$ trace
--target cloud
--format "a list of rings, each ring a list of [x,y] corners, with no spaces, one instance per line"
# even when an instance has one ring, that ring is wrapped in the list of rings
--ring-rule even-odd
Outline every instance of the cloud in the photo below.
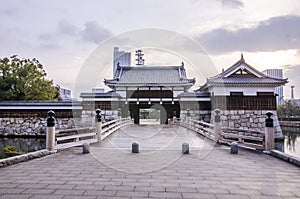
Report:
[[[66,21],[62,21],[58,22],[58,26],[57,24],[58,30],[59,32],[67,35],[74,35],[78,33],[79,29],[78,27]]]
[[[257,26],[249,28],[245,28],[239,29],[235,31],[229,30],[224,28],[216,29],[198,36],[197,35],[195,39],[208,50],[208,52],[216,54],[226,53],[234,51],[247,51],[251,52],[262,51],[271,51],[293,49],[300,49],[300,16],[291,15],[289,16],[284,16],[274,17],[264,21],[261,21]]]
[[[239,9],[240,9],[244,7],[244,3],[239,0],[221,0],[222,6],[222,7],[226,8]]]
[[[94,21],[90,21],[85,23],[85,27],[83,31],[81,33],[82,38],[86,41],[92,42],[97,44],[111,36],[112,36],[112,33],[107,29],[98,24],[98,23]]]
[[[39,48],[46,50],[53,50],[58,49],[64,47],[59,43],[72,43],[80,41],[88,44],[92,43],[97,44],[109,37],[113,34],[107,29],[103,27],[94,21],[85,22],[84,26],[80,27],[66,21],[58,21],[56,30],[41,33],[38,35],[39,43]]]

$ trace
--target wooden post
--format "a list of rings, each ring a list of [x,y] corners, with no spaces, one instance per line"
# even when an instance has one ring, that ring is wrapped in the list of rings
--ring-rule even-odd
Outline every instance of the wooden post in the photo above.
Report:
[[[48,112],[47,124],[46,133],[46,149],[48,149],[50,151],[54,151],[55,147],[55,118],[53,117],[55,114],[55,112],[51,110],[49,111]]]
[[[97,139],[99,143],[101,141],[102,129],[102,125],[101,110],[99,109],[96,110],[95,123],[96,127]]]
[[[273,119],[270,117],[274,114],[272,112],[268,112],[265,114],[269,117],[265,120],[265,150],[268,152],[274,149],[274,128]]]
[[[221,119],[220,115],[219,115],[221,111],[218,109],[216,109],[215,112],[216,114],[214,120],[214,137],[215,141],[218,141],[222,132],[221,125]]]
[[[121,108],[119,108],[118,111],[118,123],[119,129],[121,126],[121,121],[122,115]]]

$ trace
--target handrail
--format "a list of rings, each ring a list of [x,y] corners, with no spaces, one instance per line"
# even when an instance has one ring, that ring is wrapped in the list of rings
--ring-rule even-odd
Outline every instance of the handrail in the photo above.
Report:
[[[81,128],[77,128],[71,129],[67,129],[55,131],[55,135],[58,135],[62,133],[66,133],[82,131],[87,130],[88,131],[95,130],[95,127],[85,127]]]
[[[230,145],[233,142],[238,142],[239,146],[247,148],[263,150],[265,147],[265,132],[249,129],[243,129],[227,127],[221,127],[219,134],[216,131],[214,124],[208,123],[202,121],[191,119],[183,119],[180,121],[180,125],[206,137],[217,142]]]
[[[96,127],[75,128],[73,129],[60,130],[55,132],[55,141],[56,149],[69,148],[69,147],[78,146],[83,144],[83,142],[91,143],[95,143],[96,142],[101,141],[123,126],[128,124],[131,121],[130,118],[122,118],[120,119],[116,119],[102,124],[101,133],[101,140],[98,140],[97,137]],[[65,133],[70,133],[72,132],[78,132],[76,133],[78,134],[72,134],[63,136],[59,136],[60,134]],[[82,133],[78,133],[79,131],[94,131],[92,132]]]

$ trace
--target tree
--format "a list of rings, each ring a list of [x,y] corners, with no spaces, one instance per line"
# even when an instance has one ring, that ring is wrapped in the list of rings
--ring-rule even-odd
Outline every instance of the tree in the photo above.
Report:
[[[54,86],[52,80],[46,79],[46,73],[44,69],[42,64],[35,58],[31,59],[20,59],[15,55],[7,58],[0,59],[0,101],[9,100],[54,100],[57,94],[57,90]]]
[[[278,105],[277,109],[277,113],[279,118],[286,118],[295,117],[299,117],[300,113],[300,108],[299,106],[292,103],[291,102],[290,100],[287,101],[283,103],[285,104],[279,105]]]

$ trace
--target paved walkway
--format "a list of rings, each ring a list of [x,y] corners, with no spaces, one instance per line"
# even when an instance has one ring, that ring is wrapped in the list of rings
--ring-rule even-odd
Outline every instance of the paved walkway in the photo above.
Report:
[[[134,127],[130,126],[118,132],[101,144],[91,147],[92,152],[88,154],[82,154],[82,148],[75,148],[52,155],[0,169],[0,198],[75,198],[175,198],[277,198],[300,198],[300,168],[267,155],[240,149],[239,155],[231,155],[228,148],[224,146],[211,147],[215,144],[204,141],[194,134],[184,129],[155,127]],[[181,138],[190,143],[192,147],[190,155],[181,155]],[[131,141],[139,141],[141,146],[141,153],[132,155],[129,151]],[[159,143],[153,145],[153,140]]]

